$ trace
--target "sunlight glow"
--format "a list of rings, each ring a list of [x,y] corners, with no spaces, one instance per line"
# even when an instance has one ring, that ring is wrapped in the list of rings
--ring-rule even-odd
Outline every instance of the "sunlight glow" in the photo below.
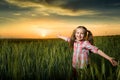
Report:
[[[49,36],[49,35],[51,32],[51,30],[44,28],[40,28],[36,26],[37,27],[34,26],[33,28],[34,32],[40,36],[41,37],[45,37]]]
[[[47,36],[47,31],[41,31],[41,34],[39,34],[43,37]]]

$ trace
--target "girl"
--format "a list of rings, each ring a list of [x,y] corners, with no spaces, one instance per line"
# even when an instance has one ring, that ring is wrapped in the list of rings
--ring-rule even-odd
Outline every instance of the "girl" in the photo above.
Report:
[[[73,53],[73,57],[72,62],[73,70],[76,76],[76,68],[78,68],[82,69],[87,66],[88,66],[89,62],[87,61],[89,61],[88,57],[89,51],[90,51],[99,55],[110,61],[110,63],[114,66],[116,66],[118,64],[116,60],[111,57],[107,55],[102,51],[95,46],[93,46],[93,38],[92,34],[89,30],[88,31],[86,27],[82,26],[78,26],[73,32],[71,36],[71,38],[63,37],[65,36],[58,35],[58,38],[60,38],[64,40],[69,42],[71,47],[73,47],[74,52]]]

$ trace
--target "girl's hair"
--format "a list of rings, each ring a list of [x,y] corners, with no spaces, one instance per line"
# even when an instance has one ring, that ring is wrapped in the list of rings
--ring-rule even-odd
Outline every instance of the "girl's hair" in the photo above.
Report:
[[[70,39],[70,45],[72,48],[76,39],[75,37],[76,29],[80,28],[84,29],[84,38],[90,42],[92,45],[93,43],[93,36],[91,32],[92,31],[87,30],[87,28],[83,26],[78,26],[75,30],[74,29]]]

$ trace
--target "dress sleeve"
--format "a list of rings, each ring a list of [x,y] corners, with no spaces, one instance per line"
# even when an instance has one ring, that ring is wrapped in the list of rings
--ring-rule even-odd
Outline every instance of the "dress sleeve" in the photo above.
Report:
[[[66,37],[65,40],[65,41],[70,42],[70,38]]]
[[[89,41],[85,41],[85,48],[86,48],[92,52],[94,53],[98,53],[98,48],[96,47],[97,46],[91,45]]]

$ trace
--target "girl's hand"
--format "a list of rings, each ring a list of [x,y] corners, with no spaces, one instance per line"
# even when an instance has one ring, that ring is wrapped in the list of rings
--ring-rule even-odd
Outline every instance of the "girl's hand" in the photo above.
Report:
[[[118,65],[118,61],[116,59],[112,58],[109,60],[113,66],[117,66]]]

